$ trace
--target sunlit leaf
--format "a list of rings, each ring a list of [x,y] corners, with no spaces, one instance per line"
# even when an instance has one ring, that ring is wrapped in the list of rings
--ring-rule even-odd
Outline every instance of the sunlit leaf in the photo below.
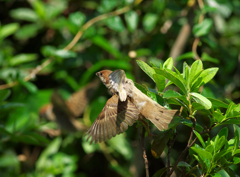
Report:
[[[205,97],[200,94],[193,92],[191,93],[190,93],[194,98],[195,101],[200,104],[204,106],[206,110],[207,109],[210,109],[212,107],[212,103]]]
[[[167,69],[172,70],[173,65],[173,61],[172,57],[168,58],[163,64],[163,69]]]
[[[194,81],[200,74],[202,70],[203,66],[201,60],[198,60],[196,61],[192,64],[189,76],[190,78],[190,87],[191,85]]]
[[[154,70],[155,70],[157,74],[163,75],[163,76],[171,81],[182,90],[185,94],[187,93],[187,89],[186,86],[185,81],[174,72],[170,70],[167,69],[163,70],[162,70],[158,68],[154,68]]]

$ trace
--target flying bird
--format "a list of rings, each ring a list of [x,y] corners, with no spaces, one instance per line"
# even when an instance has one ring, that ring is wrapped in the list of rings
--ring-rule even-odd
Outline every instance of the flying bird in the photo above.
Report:
[[[81,115],[82,115],[86,107],[89,103],[91,99],[94,95],[99,85],[99,80],[95,80],[93,81],[71,95],[69,99],[66,102],[56,91],[52,94],[51,99],[51,103],[44,106],[39,110],[40,117],[43,117],[51,121],[56,121],[60,127],[60,128],[71,132],[82,131],[86,130],[86,126],[76,119],[77,118]]]
[[[109,70],[103,70],[96,73],[102,82],[109,90],[113,96],[108,100],[103,109],[93,124],[88,130],[86,134],[89,134],[87,140],[92,136],[91,143],[96,142],[94,143],[105,141],[114,137],[118,134],[122,133],[127,130],[128,126],[132,126],[138,119],[141,121],[143,117],[149,120],[161,131],[168,128],[168,125],[171,121],[173,117],[179,110],[169,110],[160,105],[156,102],[143,93],[137,88],[135,86],[132,80],[127,78],[123,70],[117,70],[113,72]]]

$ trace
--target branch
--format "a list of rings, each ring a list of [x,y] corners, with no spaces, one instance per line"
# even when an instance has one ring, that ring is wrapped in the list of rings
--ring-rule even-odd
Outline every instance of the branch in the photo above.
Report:
[[[149,172],[148,161],[145,148],[144,147],[144,139],[145,133],[145,129],[143,126],[142,131],[142,132],[140,136],[140,143],[142,147],[143,153],[143,157],[145,164],[146,173],[146,177],[149,177]]]
[[[132,6],[130,5],[122,8],[109,13],[98,16],[90,20],[82,26],[82,27],[78,32],[73,39],[73,40],[63,49],[67,51],[73,48],[76,43],[78,42],[82,35],[84,31],[85,31],[90,27],[97,22],[105,19],[111,17],[119,15],[124,13],[130,10]],[[37,73],[39,73],[42,69],[50,64],[53,60],[54,59],[50,58],[45,61],[45,62],[40,65],[39,65],[28,75],[23,79],[25,82],[30,80],[35,77]],[[7,84],[0,85],[0,90],[10,88],[19,84],[19,82],[17,81],[12,82]],[[141,0],[135,0],[134,5],[137,5],[141,3],[143,1]]]

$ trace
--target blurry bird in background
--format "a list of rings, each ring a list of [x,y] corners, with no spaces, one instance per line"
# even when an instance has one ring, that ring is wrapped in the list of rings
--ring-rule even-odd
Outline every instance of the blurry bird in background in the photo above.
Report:
[[[143,93],[136,87],[131,79],[127,79],[124,70],[117,70],[113,72],[109,70],[104,70],[96,73],[96,74],[113,95],[107,102],[104,107],[102,111],[97,118],[93,124],[89,129],[86,134],[89,134],[87,140],[92,136],[91,143],[96,142],[94,143],[105,141],[110,139],[118,134],[122,133],[127,130],[128,126],[130,126],[138,120],[139,120],[145,124],[144,118],[149,120],[161,131],[165,129],[166,130],[173,117],[173,116],[177,114],[178,110],[169,110],[160,105],[156,102]]]
[[[88,84],[77,92],[73,93],[67,101],[64,100],[61,95],[60,95],[55,91],[51,97],[51,104],[46,105],[41,108],[39,112],[40,116],[45,118],[51,121],[56,121],[60,128],[71,132],[80,131],[84,131],[88,128],[85,125],[76,119],[77,118],[83,114],[85,109],[96,92],[98,88],[99,84],[99,80],[94,80],[94,81]]]

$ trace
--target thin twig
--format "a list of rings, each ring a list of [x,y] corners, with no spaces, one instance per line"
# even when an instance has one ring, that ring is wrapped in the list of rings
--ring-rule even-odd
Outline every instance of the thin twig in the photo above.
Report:
[[[146,177],[149,177],[149,172],[148,161],[145,148],[144,147],[144,141],[145,133],[145,129],[143,126],[142,131],[142,132],[140,136],[140,143],[142,147],[143,153],[143,157],[145,164],[146,173]]]
[[[109,13],[98,16],[90,20],[85,24],[82,27],[78,32],[73,39],[63,50],[65,50],[67,51],[73,48],[76,43],[78,42],[82,35],[84,31],[88,29],[90,27],[97,22],[113,16],[116,16],[124,13],[130,10],[132,6],[130,5],[131,6],[126,6],[122,8]],[[50,64],[53,60],[51,57],[50,59],[48,59],[43,63],[42,64],[37,66],[34,70],[23,79],[25,82],[28,81],[36,76],[36,74],[42,70],[45,67]],[[0,90],[10,88],[19,84],[19,82],[17,81],[13,81],[13,82],[6,84],[0,85]],[[134,5],[137,5],[141,3],[143,1],[141,0],[135,0]]]

